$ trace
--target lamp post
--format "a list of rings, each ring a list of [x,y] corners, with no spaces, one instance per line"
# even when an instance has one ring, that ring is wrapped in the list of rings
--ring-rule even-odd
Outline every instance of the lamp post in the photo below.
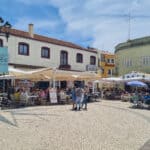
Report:
[[[9,29],[11,28],[11,24],[7,21],[5,23],[2,17],[0,17],[0,35],[5,36],[7,40],[8,43],[9,33]]]

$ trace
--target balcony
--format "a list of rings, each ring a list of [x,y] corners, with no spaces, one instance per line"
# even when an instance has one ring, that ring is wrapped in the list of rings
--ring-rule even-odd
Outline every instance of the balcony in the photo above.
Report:
[[[114,63],[106,62],[105,61],[105,66],[114,67],[115,67],[115,64]]]
[[[97,71],[97,66],[95,65],[86,65],[86,71]]]
[[[67,64],[60,64],[59,67],[59,69],[64,70],[71,70],[71,65]]]

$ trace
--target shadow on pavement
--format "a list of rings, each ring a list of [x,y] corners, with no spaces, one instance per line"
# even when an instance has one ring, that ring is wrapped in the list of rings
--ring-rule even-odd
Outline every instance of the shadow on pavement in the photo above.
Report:
[[[10,113],[13,120],[12,122],[5,117],[0,114],[0,121],[9,125],[13,126],[18,127],[18,125],[15,117],[13,113],[12,112]]]
[[[149,140],[138,150],[150,150],[150,140]]]

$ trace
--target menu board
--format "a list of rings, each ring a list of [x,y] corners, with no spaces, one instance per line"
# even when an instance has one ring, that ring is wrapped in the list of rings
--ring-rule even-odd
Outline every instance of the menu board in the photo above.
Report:
[[[49,91],[50,98],[50,102],[53,103],[57,103],[58,102],[57,99],[57,93],[56,88],[51,88]]]

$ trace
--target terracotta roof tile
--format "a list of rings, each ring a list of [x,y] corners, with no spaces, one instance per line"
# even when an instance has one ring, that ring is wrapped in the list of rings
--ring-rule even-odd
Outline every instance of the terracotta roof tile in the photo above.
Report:
[[[50,43],[63,46],[69,47],[82,50],[91,52],[96,53],[98,52],[94,50],[90,50],[82,47],[73,43],[60,40],[44,36],[38,35],[39,34],[34,34],[34,35],[33,39],[29,34],[29,33],[24,31],[13,29],[9,29],[10,34],[15,36],[20,37],[31,39],[39,41],[44,42]],[[1,30],[4,32],[6,32],[6,30],[4,29]]]

